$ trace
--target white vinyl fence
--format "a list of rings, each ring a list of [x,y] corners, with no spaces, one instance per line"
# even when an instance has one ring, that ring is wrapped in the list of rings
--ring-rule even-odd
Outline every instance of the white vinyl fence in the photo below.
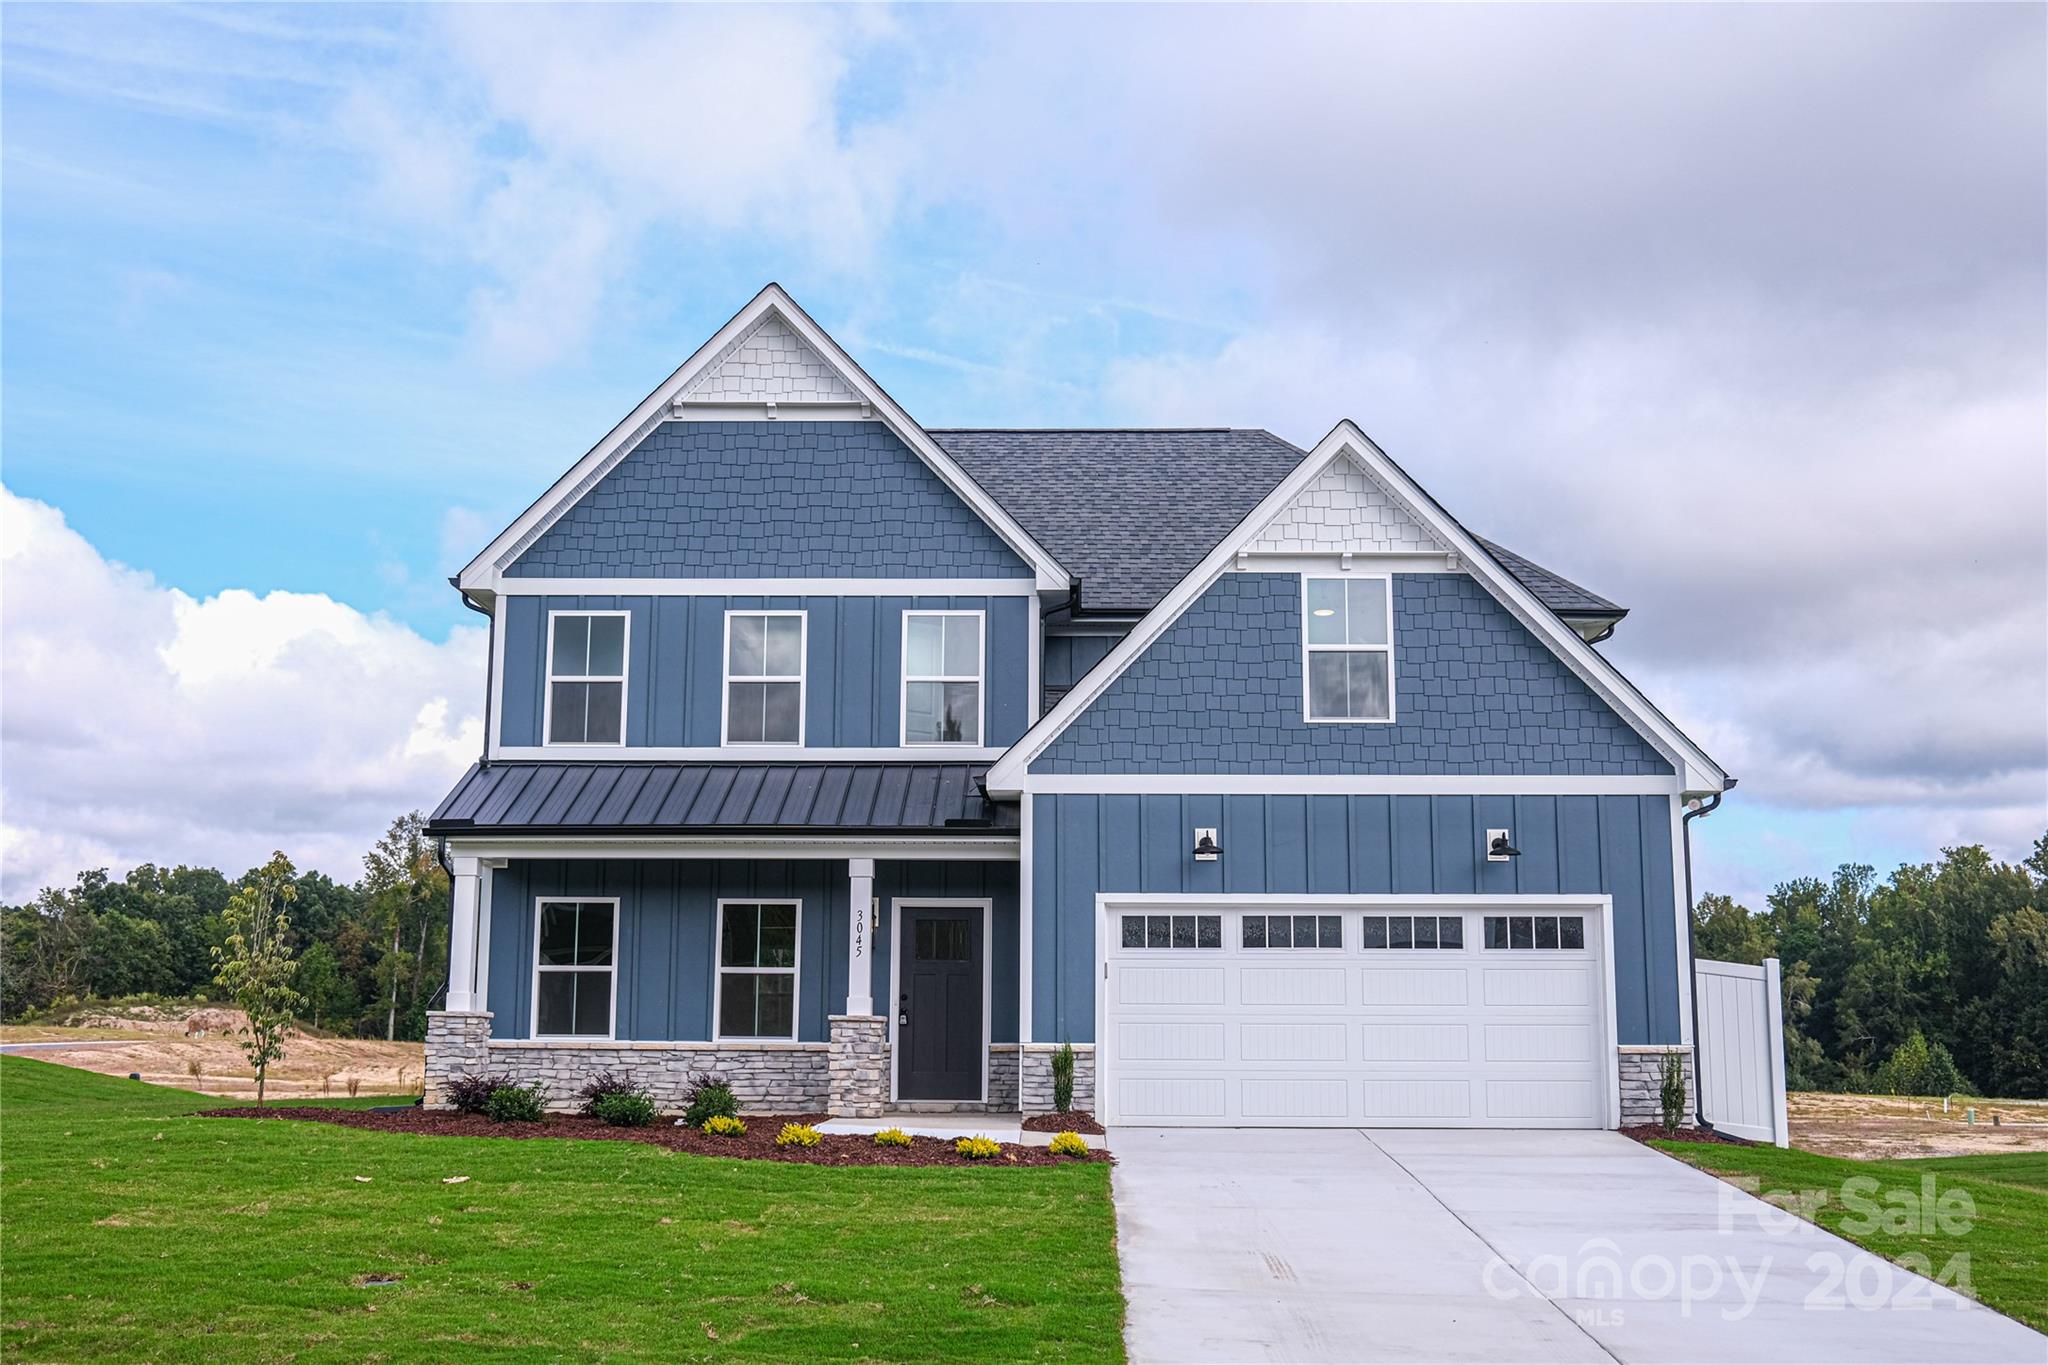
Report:
[[[1716,1129],[1741,1138],[1787,1146],[1785,1067],[1779,960],[1770,957],[1760,967],[1700,959],[1695,961],[1699,1036],[1699,1069],[1704,1118]]]

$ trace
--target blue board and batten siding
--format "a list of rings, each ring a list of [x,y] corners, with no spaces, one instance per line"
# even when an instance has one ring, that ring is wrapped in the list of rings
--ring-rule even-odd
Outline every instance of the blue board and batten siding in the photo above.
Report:
[[[725,612],[746,610],[804,610],[806,614],[805,747],[893,747],[900,743],[902,616],[907,610],[978,610],[986,612],[986,745],[1014,743],[1027,729],[1031,617],[1027,597],[726,597],[596,596],[503,597],[504,661],[500,742],[508,746],[541,745],[549,612],[623,610],[629,614],[626,747],[712,747],[721,745]]]
[[[798,1041],[827,1041],[827,1015],[844,1012],[848,980],[849,888],[846,863],[840,860],[619,860],[514,860],[492,879],[488,1005],[495,1039],[520,1039],[532,1036],[536,908],[539,898],[618,898],[620,905],[616,975],[616,1038],[631,1041],[702,1041],[711,1039],[717,901],[757,899],[801,901],[797,1004]],[[878,1008],[886,1008],[893,974],[887,951],[895,903],[923,897],[991,899],[991,1041],[1015,1042],[1018,1016],[1018,880],[1016,863],[877,863],[876,886],[883,913],[872,985]]]
[[[1622,1045],[1676,1043],[1680,1037],[1671,799],[1661,796],[1060,795],[1032,796],[1033,1030],[1038,1042],[1094,1040],[1097,893],[1293,894],[1606,894],[1613,898],[1617,1038]],[[1487,828],[1509,828],[1521,856],[1504,863],[1486,862],[1481,846]],[[1217,827],[1224,856],[1211,864],[1190,858],[1193,829]]]
[[[1032,773],[1341,773],[1573,775],[1667,775],[1670,764],[1476,581],[1460,573],[1394,575],[1395,721],[1387,724],[1307,724],[1304,718],[1301,578],[1293,574],[1225,573],[1030,764]]]
[[[733,577],[1030,578],[1033,571],[922,459],[884,426],[876,422],[663,422],[583,495],[504,572],[511,578]]]

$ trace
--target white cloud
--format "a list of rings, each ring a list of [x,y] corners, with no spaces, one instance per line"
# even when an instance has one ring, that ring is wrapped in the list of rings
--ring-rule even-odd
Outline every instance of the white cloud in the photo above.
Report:
[[[4,745],[4,821],[0,821],[0,890],[15,900],[91,866],[129,867],[143,861],[210,863],[234,876],[280,847],[303,866],[353,881],[367,846],[397,814],[434,804],[480,750],[484,631],[460,627],[441,643],[321,595],[231,590],[200,600],[104,558],[51,507],[0,488],[0,593],[7,635],[0,663],[0,745]]]

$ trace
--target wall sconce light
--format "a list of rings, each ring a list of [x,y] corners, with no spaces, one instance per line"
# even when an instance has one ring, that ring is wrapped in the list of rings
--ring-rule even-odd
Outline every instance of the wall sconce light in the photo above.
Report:
[[[1193,857],[1195,861],[1210,862],[1219,860],[1222,851],[1217,839],[1217,831],[1213,828],[1196,828],[1195,833],[1195,842],[1193,850]]]
[[[1519,851],[1510,844],[1510,831],[1506,829],[1487,829],[1486,857],[1489,862],[1504,862],[1521,855]]]

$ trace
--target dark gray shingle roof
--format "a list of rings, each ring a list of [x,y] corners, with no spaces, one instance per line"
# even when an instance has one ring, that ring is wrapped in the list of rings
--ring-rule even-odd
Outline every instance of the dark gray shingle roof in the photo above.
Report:
[[[948,821],[983,822],[949,830],[964,834],[1016,828],[1016,806],[993,806],[978,788],[987,764],[795,763],[498,762],[487,768],[473,766],[428,820],[429,831],[438,834],[492,830],[668,830],[768,832],[823,829],[931,833],[948,832]]]
[[[1082,606],[1097,611],[1148,611],[1254,508],[1305,455],[1301,449],[1263,429],[933,429],[928,433],[1035,538],[1082,581]],[[1480,542],[1543,602],[1563,615],[1624,615],[1626,610],[1502,547]]]

